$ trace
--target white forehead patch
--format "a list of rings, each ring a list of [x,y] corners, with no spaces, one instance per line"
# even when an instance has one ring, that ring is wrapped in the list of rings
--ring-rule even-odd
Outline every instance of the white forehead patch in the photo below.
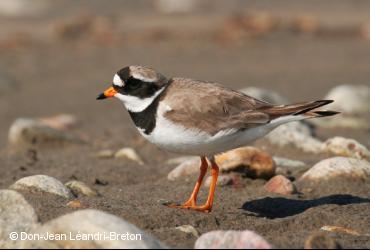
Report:
[[[113,84],[117,86],[122,87],[124,86],[124,84],[120,77],[116,74],[115,73],[113,80]]]

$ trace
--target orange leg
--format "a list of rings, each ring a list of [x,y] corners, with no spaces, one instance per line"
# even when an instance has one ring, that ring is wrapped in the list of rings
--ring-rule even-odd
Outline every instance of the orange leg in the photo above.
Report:
[[[206,173],[208,165],[205,157],[201,157],[202,164],[201,165],[201,172],[192,194],[188,201],[186,202],[182,205],[169,205],[169,207],[190,209],[202,212],[211,212],[213,203],[215,190],[217,182],[219,172],[219,168],[213,159],[211,161],[211,167],[212,181],[210,187],[209,194],[207,200],[205,204],[201,206],[197,206],[196,203],[197,195],[199,191],[202,181]]]

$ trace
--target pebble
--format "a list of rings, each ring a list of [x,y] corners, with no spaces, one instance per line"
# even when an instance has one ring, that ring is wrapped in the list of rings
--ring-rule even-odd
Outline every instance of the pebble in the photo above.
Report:
[[[338,177],[342,177],[355,180],[365,180],[370,178],[370,163],[364,160],[357,159],[353,158],[341,157],[335,157],[327,159],[321,161],[316,164],[298,179],[297,184],[301,185],[307,183],[318,181],[322,182],[328,180]]]
[[[270,178],[275,175],[276,166],[271,156],[267,153],[257,148],[253,147],[241,147],[216,156],[216,162],[220,167],[221,171],[226,172],[234,171],[238,170],[238,173],[241,169],[248,177],[255,178],[261,178],[266,179]]]
[[[84,208],[85,208],[87,207],[83,204],[82,203],[80,200],[71,200],[73,201],[69,201],[67,204],[67,207],[75,209]]]
[[[9,240],[9,234],[12,232],[16,232],[20,234],[22,232],[28,232],[34,228],[38,225],[38,219],[35,211],[31,205],[27,202],[21,194],[15,191],[11,190],[0,190],[0,248],[4,249],[9,249],[17,247],[17,242]]]
[[[232,185],[234,181],[234,178],[232,176],[228,175],[219,175],[218,178],[217,182],[217,186],[221,186],[219,187],[225,186]],[[212,177],[210,175],[206,180],[204,184],[207,187],[209,187],[212,181]]]
[[[341,249],[340,245],[331,237],[326,233],[318,232],[314,232],[307,238],[304,245],[304,249]]]
[[[72,193],[76,196],[83,195],[89,197],[93,197],[98,196],[98,193],[83,182],[74,180],[66,183],[65,184],[66,187],[70,189]]]
[[[335,138],[331,138],[324,142],[324,151],[331,153],[335,155],[342,156],[351,157],[359,159],[364,159],[370,161],[370,152],[366,147],[355,140],[341,137],[333,137]]]
[[[293,160],[287,158],[274,156],[273,159],[275,162],[277,166],[285,168],[294,169],[302,168],[306,167],[306,165],[305,163],[301,161]]]
[[[183,178],[183,177],[191,175],[197,173],[199,173],[200,169],[200,161],[199,157],[194,158],[188,159],[181,163],[170,172],[167,177],[168,180],[172,181]]]
[[[204,234],[199,237],[195,243],[195,249],[271,249],[272,247],[264,238],[252,231],[244,230],[246,231],[235,231],[229,230],[231,231],[212,231]]]
[[[69,114],[60,114],[53,116],[49,117],[45,117],[41,118],[38,119],[40,123],[55,129],[60,130],[67,130],[73,128],[75,125],[76,127],[77,121],[78,121],[76,116]]]
[[[335,101],[326,108],[335,110],[350,114],[363,113],[369,112],[370,108],[370,87],[363,85],[341,85],[337,86],[331,90],[324,99],[331,99]]]
[[[44,175],[36,175],[32,176],[26,177],[20,179],[12,185],[11,184],[10,189],[19,190],[34,191],[38,191],[45,192],[53,194],[69,199],[74,197],[70,190],[65,186],[58,180],[52,177],[51,177]]]
[[[259,149],[252,147],[244,147],[228,151],[222,154],[216,156],[216,161],[220,168],[221,172],[241,171],[249,177],[254,178],[262,178],[267,179],[274,176],[276,168],[275,164],[271,156],[265,152]],[[181,163],[173,170],[168,174],[168,180],[176,180],[192,174],[199,173],[200,161],[199,157],[195,158],[190,158]]]
[[[297,191],[295,186],[289,179],[282,175],[277,175],[269,180],[264,186],[265,190],[271,193],[279,194],[284,195],[290,195],[296,193]]]
[[[117,236],[121,235],[121,236],[133,240],[129,240],[119,237],[115,239],[106,240],[97,238],[84,240],[73,240],[69,239],[61,241],[59,240],[51,240],[46,241],[42,240],[38,241],[22,241],[21,248],[40,249],[51,248],[65,249],[69,248],[90,249],[102,248],[109,249],[114,249],[131,248],[129,249],[146,248],[162,249],[166,247],[161,243],[133,225],[118,217],[101,211],[90,209],[80,210],[62,216],[47,222],[39,228],[35,229],[32,233],[44,234],[47,232],[50,234],[71,234],[74,239],[88,234],[97,235],[109,235],[113,233]]]
[[[96,153],[96,157],[101,158],[113,158],[114,156],[114,152],[112,150],[106,149],[108,150],[102,150]]]
[[[358,231],[348,228],[346,228],[338,226],[331,226],[327,225],[322,227],[321,226],[320,230],[325,231],[336,233],[342,233],[356,236],[360,236],[363,235],[358,232]],[[369,236],[370,236],[370,235],[366,235]]]
[[[84,141],[79,138],[71,134],[64,131],[57,130],[43,124],[38,121],[33,119],[23,118],[19,118],[10,126],[8,138],[10,145],[17,147],[28,146],[33,145],[42,146],[59,145],[63,145],[69,143],[81,143]]]
[[[199,233],[193,226],[189,225],[181,225],[183,226],[179,226],[174,229],[176,229],[187,234],[190,234],[197,238],[199,238],[200,234]]]
[[[126,147],[117,151],[114,156],[116,158],[127,159],[135,162],[139,164],[140,165],[144,165],[144,163],[140,156],[138,154],[133,148]]]
[[[262,100],[268,102],[272,104],[279,105],[288,104],[289,102],[289,100],[278,93],[271,90],[264,89],[255,87],[247,87],[240,90],[240,92],[241,92],[248,95],[260,100]]]
[[[300,122],[289,122],[291,123],[284,124],[278,127],[268,134],[266,137],[269,141],[271,143],[275,145],[283,147],[284,146],[292,145],[306,152],[311,153],[320,153],[322,150],[322,142],[312,136],[312,129],[306,123]]]

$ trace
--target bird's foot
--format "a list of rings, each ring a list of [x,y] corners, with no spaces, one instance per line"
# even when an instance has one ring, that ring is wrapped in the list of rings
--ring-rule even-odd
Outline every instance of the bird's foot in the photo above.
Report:
[[[179,204],[173,204],[175,203],[170,204],[166,204],[166,206],[172,208],[176,208],[192,210],[200,212],[208,213],[212,211],[212,207],[211,205],[206,203],[205,205],[197,206],[195,203],[195,201],[191,201],[191,202],[188,201],[181,205]]]

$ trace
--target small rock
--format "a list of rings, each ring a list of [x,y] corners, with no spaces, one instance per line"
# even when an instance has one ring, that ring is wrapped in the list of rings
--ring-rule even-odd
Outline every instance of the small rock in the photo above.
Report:
[[[10,188],[15,190],[40,191],[50,193],[61,196],[68,199],[74,197],[70,190],[63,185],[60,181],[52,177],[51,177],[44,175],[35,175],[33,176],[25,177],[19,180],[12,185],[11,184]]]
[[[31,205],[27,202],[21,194],[15,191],[11,190],[0,190],[0,249],[10,249],[16,247],[16,242],[9,239],[9,234],[12,232],[16,232],[19,234],[22,232],[28,232],[37,226],[38,226],[38,219],[35,211]]]
[[[261,100],[268,102],[272,104],[279,105],[288,104],[289,102],[289,100],[282,96],[280,94],[270,90],[258,88],[256,87],[248,87],[240,90],[240,92]]]
[[[109,150],[102,150],[96,153],[96,157],[101,158],[112,158],[114,157],[114,153],[113,151],[108,149]]]
[[[370,178],[370,163],[364,160],[342,157],[334,157],[327,159],[323,160],[316,164],[309,170],[301,176],[297,182],[297,185],[301,185],[306,183],[310,183],[318,181],[320,182],[332,179],[338,177],[343,177],[349,179],[358,180],[360,179],[365,180]]]
[[[271,249],[272,247],[265,239],[254,232],[246,230],[244,231],[233,231],[212,231],[202,235],[195,243],[195,249]]]
[[[355,140],[341,137],[334,137],[324,142],[324,151],[330,152],[331,153],[335,155],[342,156],[351,157],[359,159],[364,159],[370,161],[370,153],[368,149],[366,147]]]
[[[200,169],[200,161],[199,157],[195,158],[192,158],[185,161],[180,164],[168,174],[167,178],[169,179],[167,180],[173,181],[192,174],[199,173]]]
[[[55,129],[60,130],[66,130],[70,129],[76,125],[77,124],[77,120],[76,116],[69,114],[61,114],[50,117],[39,118],[40,123]]]
[[[357,113],[362,113],[370,111],[370,87],[363,85],[341,85],[332,89],[327,95],[324,99],[331,99],[335,101],[326,108],[328,109],[335,110],[350,114]]]
[[[23,241],[21,247],[30,249],[49,248],[67,249],[68,248],[90,249],[95,248],[115,249],[128,248],[132,249],[143,248],[148,248],[161,249],[166,247],[158,241],[136,227],[120,218],[97,210],[88,209],[86,210],[80,210],[57,218],[47,222],[42,226],[31,232],[33,233],[44,234],[47,232],[50,234],[66,234],[68,239],[63,241],[57,240]],[[78,235],[87,237],[87,234],[98,235],[98,237],[91,237],[86,240],[72,240],[77,239]],[[108,235],[108,239],[104,239],[104,235]],[[71,234],[72,239],[68,238]]]
[[[319,232],[315,232],[309,236],[305,242],[304,247],[306,249],[341,249],[340,245],[331,237],[327,234]]]
[[[47,10],[50,6],[48,2],[49,1],[34,1],[32,4],[30,1],[24,0],[1,0],[0,3],[0,15],[2,15],[10,17],[21,17],[34,16],[38,16],[43,12]]]
[[[216,161],[219,166],[221,171],[225,172],[236,171],[240,171],[245,172],[248,177],[255,178],[262,178],[267,179],[272,177],[275,173],[276,168],[275,163],[270,155],[263,151],[259,149],[252,147],[241,147],[216,156]]]
[[[217,186],[223,186],[232,185],[234,180],[232,176],[228,175],[219,175],[218,178],[217,182]],[[207,187],[209,187],[211,183],[212,179],[212,178],[210,175],[206,180],[204,185]]]
[[[348,228],[341,227],[337,226],[331,226],[327,225],[320,228],[320,230],[331,232],[338,233],[342,233],[356,236],[360,236],[363,234],[361,234],[355,230]]]
[[[199,233],[193,226],[189,225],[181,225],[183,226],[179,226],[174,229],[176,229],[183,232],[187,234],[190,234],[196,237],[197,238],[199,238]]]
[[[302,122],[289,122],[291,123],[284,124],[278,127],[268,134],[266,137],[271,143],[280,146],[285,146],[292,145],[306,152],[313,153],[320,153],[322,150],[322,142],[312,136],[312,129],[306,124]]]
[[[99,194],[94,190],[92,189],[83,182],[79,181],[73,181],[75,180],[65,183],[65,186],[70,189],[72,193],[76,196],[82,195],[86,196],[91,197],[97,196]]]
[[[249,177],[254,178],[263,178],[267,179],[274,176],[276,167],[274,162],[271,156],[259,149],[252,147],[244,147],[231,150],[226,152],[215,157],[216,161],[222,172],[228,172],[233,171],[242,172]],[[168,178],[170,180],[175,180],[182,177],[197,173],[199,173],[200,163],[199,157],[197,158],[191,158],[182,163],[169,173]]]
[[[60,131],[52,128],[43,124],[36,120],[23,118],[19,118],[12,124],[9,130],[9,143],[13,146],[26,146],[33,145],[42,146],[59,145],[63,145],[67,143],[82,143],[83,141],[75,136],[66,132]]]
[[[306,166],[307,165],[303,162],[295,160],[293,160],[286,158],[274,156],[273,159],[275,162],[277,166],[285,168],[289,168],[293,169],[302,168]]]
[[[284,195],[289,195],[293,194],[297,192],[296,188],[292,182],[284,176],[282,175],[277,175],[269,180],[264,186],[265,190],[266,190],[269,192]]]
[[[115,153],[114,157],[117,158],[127,159],[135,162],[139,164],[139,165],[143,165],[144,163],[143,161],[134,149],[126,147],[119,150]]]
[[[67,204],[68,207],[71,208],[77,209],[80,208],[86,208],[86,206],[82,204],[83,203],[79,200],[71,200],[73,201],[69,201]]]

